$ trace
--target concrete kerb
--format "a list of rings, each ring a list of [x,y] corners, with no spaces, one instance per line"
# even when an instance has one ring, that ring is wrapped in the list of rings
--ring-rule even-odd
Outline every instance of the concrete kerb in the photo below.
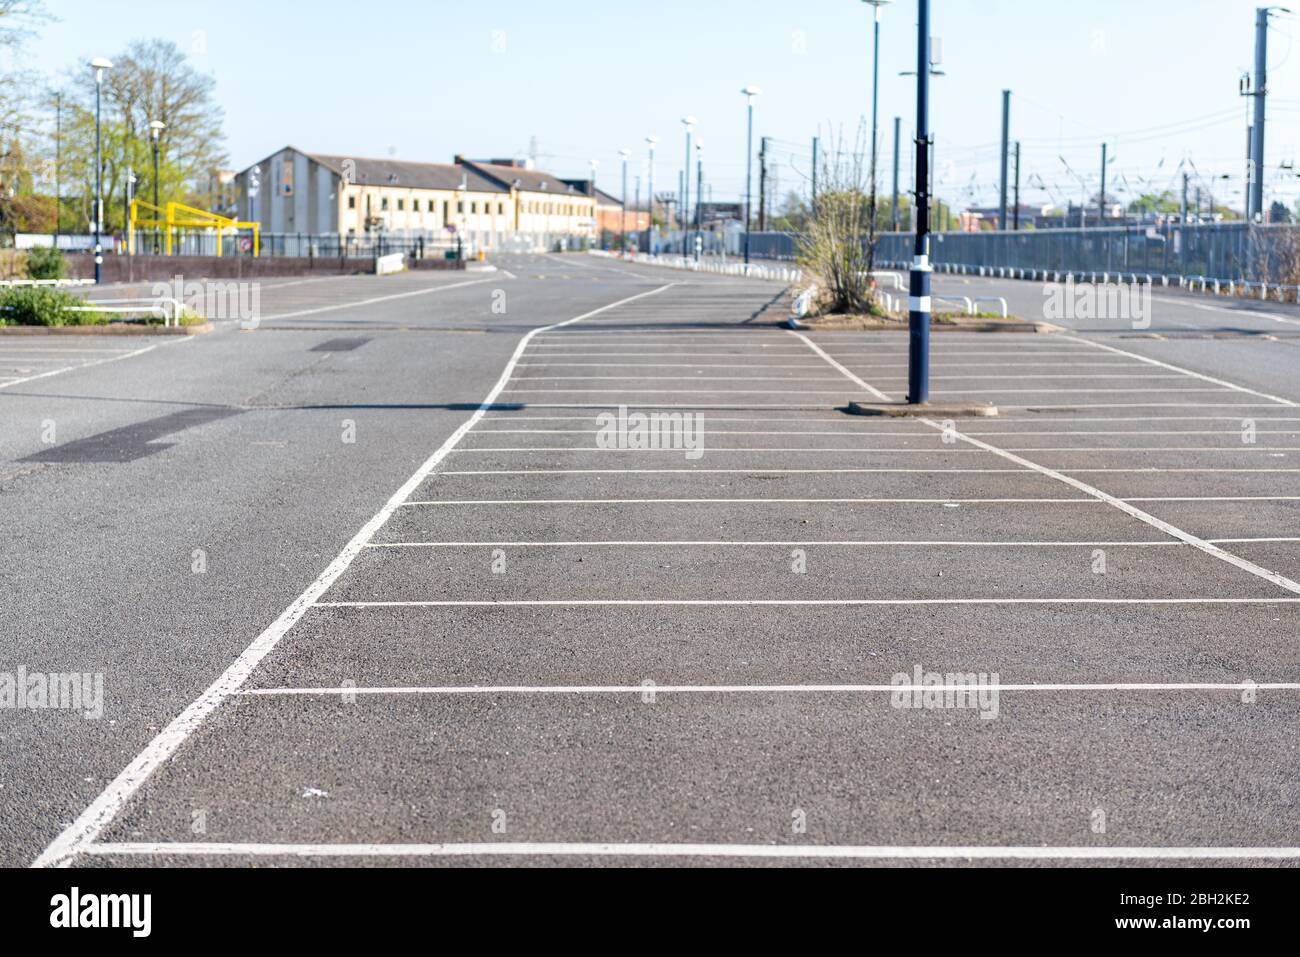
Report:
[[[211,321],[199,325],[183,326],[171,326],[117,323],[101,325],[71,326],[0,326],[0,337],[61,336],[116,336],[120,337],[151,336],[189,336],[204,335],[215,331]]]
[[[897,403],[873,403],[851,402],[847,408],[849,415],[869,417],[908,418],[932,418],[943,419],[985,417],[997,417],[1000,413],[996,406],[986,403],[933,403],[911,404],[901,402]]]

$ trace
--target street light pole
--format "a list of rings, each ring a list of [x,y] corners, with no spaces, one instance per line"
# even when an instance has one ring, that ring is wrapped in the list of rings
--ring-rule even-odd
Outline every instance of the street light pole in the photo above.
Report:
[[[626,208],[628,161],[632,151],[626,148],[619,151],[622,162],[621,214],[620,225],[620,246],[622,253],[626,254],[627,235],[626,222]]]
[[[654,217],[655,196],[654,191],[654,158],[655,146],[659,140],[656,136],[650,135],[646,139],[649,148],[648,193],[649,221],[648,223],[646,249],[648,254],[653,255]]]
[[[878,106],[880,25],[882,17],[882,7],[892,0],[862,0],[873,8],[873,71],[872,94],[872,136],[871,159],[872,193],[874,198],[876,191],[876,183],[878,152]],[[873,227],[875,220],[875,211],[873,205],[872,216]]]
[[[102,175],[102,143],[101,120],[102,84],[105,71],[112,68],[112,62],[104,58],[94,58],[90,64],[94,71],[96,87],[96,147],[94,233],[94,277],[96,285],[101,282],[103,257],[101,239],[104,211]]]
[[[692,144],[692,130],[697,120],[692,116],[685,116],[681,121],[686,130],[686,148],[683,178],[683,200],[681,209],[682,247],[683,258],[688,255],[687,244],[687,235],[689,231],[690,192]]]
[[[910,275],[909,324],[909,389],[908,400],[910,404],[926,404],[929,398],[929,362],[931,303],[931,266],[929,260],[930,203],[929,186],[929,107],[930,55],[930,0],[918,0],[918,39],[916,157],[916,232],[914,258]]]
[[[697,141],[696,145],[697,161],[697,178],[696,182],[697,188],[696,214],[695,218],[696,228],[694,248],[697,262],[701,258],[702,250],[702,222],[703,212],[702,208],[704,194],[702,156],[704,147],[702,141]]]
[[[603,228],[600,215],[600,204],[597,189],[596,175],[599,165],[599,161],[593,158],[590,162],[591,174],[591,193],[593,200],[593,213],[596,225],[596,244],[598,249],[603,247]]]
[[[756,86],[751,85],[740,90],[747,99],[747,149],[745,203],[745,229],[744,262],[747,267],[750,263],[751,249],[752,200],[751,196],[752,182],[752,165],[753,151],[752,147],[754,102],[757,95],[761,95],[761,90]]]
[[[154,214],[152,218],[156,221],[159,204],[160,155],[160,139],[161,133],[165,126],[163,122],[155,120],[150,123],[152,143],[154,172],[153,181],[153,198]],[[153,232],[153,254],[158,255],[160,251],[158,227],[155,225]]]

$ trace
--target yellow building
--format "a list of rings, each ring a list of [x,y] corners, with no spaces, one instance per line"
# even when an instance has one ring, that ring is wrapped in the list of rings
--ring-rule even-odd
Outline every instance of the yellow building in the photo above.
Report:
[[[459,157],[450,165],[308,153],[288,147],[240,173],[235,180],[239,217],[260,224],[264,235],[338,236],[343,240],[367,240],[381,235],[388,240],[420,240],[445,245],[458,239],[476,249],[545,249],[570,240],[590,239],[595,233],[595,201],[578,187],[514,161],[470,161]]]

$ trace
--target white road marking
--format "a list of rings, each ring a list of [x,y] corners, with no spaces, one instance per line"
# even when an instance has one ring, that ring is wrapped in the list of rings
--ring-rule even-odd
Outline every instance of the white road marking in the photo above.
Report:
[[[634,468],[579,469],[505,469],[449,470],[438,474],[446,476],[528,475],[686,474],[1021,474],[1035,472],[1045,475],[1052,470],[1033,462],[1034,467],[1011,469],[945,468],[816,468],[801,469],[757,468],[741,469],[683,467],[672,469]],[[1284,468],[1168,468],[1145,467],[1123,468],[1069,468],[1065,471],[1077,474],[1296,474],[1300,469]],[[996,453],[1005,458],[1014,456],[998,449]]]
[[[981,846],[870,846],[834,845],[613,843],[504,843],[386,844],[140,843],[89,844],[84,851],[93,855],[204,856],[361,857],[439,858],[454,857],[577,857],[718,858],[804,860],[1286,860],[1300,859],[1300,847],[1170,847],[1148,846],[1123,847]]]
[[[1091,447],[1085,446],[1049,448],[1006,449],[1013,452],[1077,453],[1117,453],[1148,452],[1165,453],[1204,452],[1278,455],[1290,452],[1300,452],[1300,447],[1243,446],[1237,447]],[[729,448],[711,447],[706,450],[707,455],[746,453],[883,454],[979,454],[977,449],[861,447],[832,448],[810,447],[782,448]],[[601,452],[614,453],[682,455],[681,449],[616,449],[566,446],[517,448],[475,446],[456,450],[456,454],[491,453],[594,453]]]
[[[244,689],[239,695],[250,697],[282,697],[362,695],[371,696],[403,696],[556,695],[564,696],[585,695],[643,695],[650,689],[656,694],[902,694],[923,693],[931,689],[921,685],[862,684],[858,685],[656,685],[652,687],[640,685],[622,686],[592,685],[554,686],[505,685],[495,686],[411,686],[356,688],[299,687]],[[943,685],[943,692],[966,693],[994,689],[999,693],[1047,692],[1051,693],[1126,692],[1162,693],[1269,691],[1300,691],[1300,683],[1104,683],[1011,684],[998,682],[985,685],[969,684]]]
[[[1300,403],[1241,386],[1180,367],[1090,340],[1069,336],[1069,340],[1079,342],[1097,349],[1124,356],[1144,363],[1180,373],[1228,389],[1268,400],[1277,404],[1292,407],[1300,407]]]
[[[263,322],[313,315],[346,309],[352,309],[383,302],[392,301],[431,294],[491,282],[491,279],[480,279],[433,287],[350,302],[306,309],[282,314],[261,317]]]
[[[175,718],[38,857],[33,866],[68,866],[105,828],[161,763],[165,763],[220,705],[240,688],[265,657],[343,573],[402,503],[422,484],[442,460],[483,417],[503,391],[521,355],[540,328],[523,336],[502,374],[476,412],[435,451],[344,548],[307,589],[270,625],[200,697]],[[547,328],[571,325],[673,287],[673,282],[656,289],[635,295]]]
[[[0,383],[0,388],[7,388],[12,386],[43,379],[68,372],[89,368],[141,355],[162,347],[192,341],[194,337],[188,336],[178,336],[162,342],[158,342],[142,348],[79,364],[60,368]]]
[[[315,608],[427,608],[452,607],[798,607],[939,606],[1020,605],[1230,605],[1288,605],[1300,603],[1299,598],[1122,598],[1064,597],[1060,598],[995,598],[774,600],[742,599],[690,600],[685,599],[495,600],[391,601],[345,601],[317,602]]]
[[[453,549],[476,548],[560,548],[593,547],[725,547],[733,548],[783,547],[928,547],[972,547],[976,548],[1051,547],[1071,548],[1190,547],[1178,540],[1154,541],[958,541],[889,540],[865,541],[842,541],[794,540],[787,541],[683,540],[618,540],[612,541],[498,541],[458,542],[452,541],[371,543],[366,547],[373,549]],[[1234,539],[1238,543],[1267,543],[1300,542],[1300,538]]]
[[[404,502],[403,507],[534,505],[615,505],[638,504],[748,504],[774,505],[795,504],[1014,504],[1070,504],[1101,505],[1094,498],[998,498],[986,499],[940,498],[921,499],[893,498],[659,498],[590,499],[438,500]],[[1168,501],[1205,501],[1208,499],[1174,499]]]
[[[1209,555],[1294,593],[1300,594],[1300,583],[1248,561],[1154,516],[1119,498],[1104,492],[1058,471],[1053,470],[974,438],[950,430],[948,434],[954,434],[961,439],[1000,456],[1015,464],[1030,468],[1043,475],[1064,483],[1086,494],[1090,495],[1163,532],[1187,543]],[[923,420],[942,432],[944,426],[931,420]],[[1107,471],[1089,469],[1075,471],[1088,472]],[[1185,472],[1194,470],[1167,470]]]
[[[923,418],[921,421],[945,435],[950,435],[1003,458],[1012,463],[1063,483],[1112,506],[1164,533],[1187,543],[1207,554],[1295,594],[1300,594],[1300,583],[1242,558],[1158,518],[1117,497],[1111,495],[1066,474],[1049,468],[988,443],[950,428],[946,424]],[[1288,405],[1297,404],[1193,373],[1188,372],[1192,377],[1204,379],[1222,387],[1244,391]],[[1077,473],[1110,472],[1126,472],[1131,470],[1082,469],[1073,471]],[[1150,470],[1162,472],[1202,472],[1207,470],[1180,469],[1176,470]],[[1182,372],[1188,371],[1149,360],[1154,364]],[[1106,346],[1098,346],[1110,351],[1121,352]],[[1217,471],[1251,471],[1247,470],[1212,470]]]
[[[1182,306],[1189,306],[1197,310],[1224,313],[1231,315],[1239,319],[1245,317],[1255,317],[1280,322],[1286,324],[1300,325],[1300,320],[1271,313],[1259,311],[1252,309],[1233,309],[1201,303],[1182,301],[1165,297],[1157,297],[1155,301]],[[1198,325],[1193,328],[1203,328]]]

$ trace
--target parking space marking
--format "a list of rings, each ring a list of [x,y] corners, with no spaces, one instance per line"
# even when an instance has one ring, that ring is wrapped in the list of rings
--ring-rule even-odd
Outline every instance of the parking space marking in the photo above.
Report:
[[[89,845],[85,850],[93,855],[181,856],[383,857],[422,858],[470,857],[722,858],[800,860],[1041,860],[1112,861],[1135,860],[1300,860],[1300,847],[1179,847],[923,846],[780,845],[771,844],[578,843],[384,844],[317,844],[215,843],[121,843]]]
[[[727,695],[859,695],[923,693],[934,689],[912,684],[820,684],[690,685],[655,684],[651,685],[546,685],[350,687],[291,687],[244,689],[238,694],[247,697],[369,696],[520,696],[543,695],[574,696],[643,696],[650,690],[656,695],[722,694]],[[1289,692],[1300,691],[1300,683],[1064,683],[1018,684],[998,682],[984,685],[956,683],[943,685],[944,693],[965,694],[993,689],[1000,693],[1055,693],[1060,694],[1114,692],[1126,693]]]
[[[365,546],[456,445],[484,417],[506,387],[515,366],[534,336],[544,329],[573,324],[673,287],[672,283],[612,303],[550,327],[540,327],[528,333],[521,339],[497,382],[476,411],[417,470],[293,603],[239,655],[229,668],[160,732],[68,827],[38,857],[33,867],[67,867],[90,845],[157,768],[170,758],[222,703],[241,688],[250,675],[300,619],[350,566]]]
[[[660,547],[754,548],[773,547],[811,547],[864,548],[906,547],[1011,548],[1024,547],[1041,548],[1115,548],[1190,547],[1188,543],[1176,540],[1144,541],[1062,541],[872,540],[861,541],[800,539],[782,541],[702,540],[524,541],[481,541],[467,542],[447,541],[370,543],[366,547],[372,549],[458,549],[491,548]],[[1300,537],[1272,537],[1263,538],[1211,539],[1212,544],[1300,543]]]
[[[1125,606],[1148,605],[1283,605],[1300,604],[1300,598],[1185,597],[1135,598],[1059,597],[1054,598],[834,599],[627,599],[445,600],[379,601],[331,601],[314,603],[317,608],[358,608],[530,607],[819,607],[924,606],[1035,605],[1116,605]]]
[[[358,308],[379,303],[404,299],[487,283],[491,279],[482,279],[437,286],[350,302],[312,308],[263,317],[262,321],[280,320],[318,314],[345,309]]]
[[[178,336],[178,337],[137,349],[111,355],[103,358],[46,371],[40,373],[0,382],[0,389],[47,378],[75,370],[86,369],[138,356],[166,346],[192,341],[191,336]]]
[[[1290,407],[1300,407],[1300,403],[1291,400],[1241,386],[1177,366],[1090,340],[1069,336],[1068,340],[1082,343],[1091,347],[1135,359],[1146,364],[1181,373],[1228,389],[1268,400],[1277,404]]]

